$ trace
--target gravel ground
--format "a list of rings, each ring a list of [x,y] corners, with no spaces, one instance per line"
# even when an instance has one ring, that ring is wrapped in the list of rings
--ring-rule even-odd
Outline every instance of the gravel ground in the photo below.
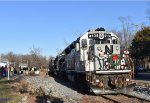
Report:
[[[39,87],[43,88],[44,91],[46,95],[52,95],[52,96],[61,98],[64,101],[62,102],[69,103],[79,103],[81,101],[83,94],[79,93],[71,88],[70,89],[71,85],[67,82],[55,79],[53,77],[49,77],[33,76],[25,76],[24,79],[35,87],[37,88],[41,88]]]
[[[40,101],[35,103],[114,103],[114,102],[108,99],[104,98],[101,96],[88,95],[81,93],[80,93],[73,88],[71,87],[73,87],[70,83],[63,80],[61,80],[57,78],[50,77],[36,76],[24,76],[23,79],[31,84],[37,89],[41,87],[46,95],[48,96],[49,95],[55,98],[56,99],[47,99],[47,101],[46,102],[42,102]],[[118,102],[123,103],[150,103],[148,102],[142,101],[138,99],[134,98],[130,98],[123,95],[107,95],[108,97],[118,101]]]

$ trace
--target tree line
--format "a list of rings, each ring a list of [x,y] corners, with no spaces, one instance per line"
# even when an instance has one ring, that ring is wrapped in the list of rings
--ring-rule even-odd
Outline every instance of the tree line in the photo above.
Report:
[[[11,51],[5,54],[1,54],[1,61],[7,61],[5,60],[9,61],[10,65],[15,67],[16,69],[18,68],[19,70],[19,65],[20,63],[27,64],[28,67],[36,67],[42,69],[47,69],[48,67],[49,62],[49,58],[53,58],[51,57],[47,58],[46,56],[41,55],[41,50],[38,48],[33,47],[32,49],[31,47],[29,54],[21,55],[23,54],[16,54]]]

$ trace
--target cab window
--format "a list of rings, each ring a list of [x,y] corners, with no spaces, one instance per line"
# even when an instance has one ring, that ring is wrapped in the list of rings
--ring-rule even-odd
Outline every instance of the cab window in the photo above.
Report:
[[[82,39],[82,48],[86,48],[87,46],[87,40],[86,39]]]
[[[95,44],[100,44],[100,40],[95,40]]]
[[[89,40],[89,44],[92,45],[94,45],[94,40]]]
[[[118,44],[118,40],[117,39],[113,39],[112,42],[114,44]]]

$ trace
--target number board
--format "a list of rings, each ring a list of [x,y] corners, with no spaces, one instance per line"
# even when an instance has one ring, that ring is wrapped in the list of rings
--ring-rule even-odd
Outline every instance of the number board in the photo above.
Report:
[[[104,33],[105,38],[111,38],[111,34]]]
[[[88,38],[99,39],[110,38],[111,36],[111,34],[103,33],[98,34],[100,33],[95,33],[93,34],[88,34]]]
[[[94,33],[96,34],[88,34],[88,38],[93,38],[98,39],[99,37],[99,33]]]

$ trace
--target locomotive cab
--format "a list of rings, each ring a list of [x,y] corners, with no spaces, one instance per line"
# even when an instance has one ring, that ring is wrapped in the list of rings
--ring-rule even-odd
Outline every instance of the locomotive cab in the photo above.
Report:
[[[117,89],[121,89],[125,87],[129,84],[130,84],[131,77],[130,74],[131,73],[129,61],[129,54],[121,54],[120,51],[121,51],[120,48],[119,38],[115,35],[112,33],[105,32],[103,31],[99,31],[98,34],[93,34],[90,32],[88,37],[90,38],[89,42],[88,55],[88,60],[84,60],[86,61],[85,66],[87,73],[86,77],[87,81],[91,83],[91,88],[94,93],[98,94],[117,93],[121,91]]]

